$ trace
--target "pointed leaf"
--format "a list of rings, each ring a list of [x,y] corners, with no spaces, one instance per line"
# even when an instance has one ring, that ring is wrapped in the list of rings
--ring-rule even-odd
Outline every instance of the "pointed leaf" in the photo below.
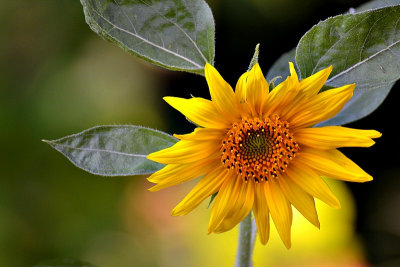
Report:
[[[214,20],[210,9],[204,0],[97,0],[81,0],[83,7],[86,21],[92,30],[110,42],[115,43],[128,52],[155,64],[170,69],[203,74],[206,61],[213,65],[214,55]]]
[[[400,6],[394,6],[368,11],[362,13],[341,15],[330,18],[316,25],[302,37],[297,47],[296,54],[296,61],[302,77],[307,77],[326,67],[333,65],[333,70],[326,84],[328,86],[337,87],[352,83],[357,84],[353,97],[338,115],[319,125],[342,125],[359,119],[369,114],[379,106],[400,76]]]
[[[80,133],[68,136],[57,140],[49,141],[43,140],[66,157],[75,165],[90,173],[105,176],[121,176],[145,174],[149,174],[161,169],[164,165],[151,161],[146,158],[148,154],[171,146],[177,142],[177,139],[167,134],[157,130],[137,126],[127,125],[114,126],[98,126],[84,131]]]

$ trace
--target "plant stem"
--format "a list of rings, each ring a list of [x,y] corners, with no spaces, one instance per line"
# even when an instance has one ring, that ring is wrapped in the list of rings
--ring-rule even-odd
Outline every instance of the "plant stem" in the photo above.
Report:
[[[255,225],[253,225],[252,217],[250,212],[248,216],[240,223],[239,230],[239,236],[237,254],[235,267],[252,267],[252,254],[254,245],[255,233],[254,228],[255,230]]]

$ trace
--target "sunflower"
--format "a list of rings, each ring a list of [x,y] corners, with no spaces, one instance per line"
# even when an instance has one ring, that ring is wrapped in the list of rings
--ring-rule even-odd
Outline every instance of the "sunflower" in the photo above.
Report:
[[[148,155],[148,159],[167,165],[149,177],[149,181],[156,184],[149,191],[155,191],[201,177],[198,183],[172,211],[173,216],[186,215],[204,200],[217,192],[212,208],[208,229],[209,233],[220,233],[230,230],[240,222],[252,211],[255,219],[261,243],[266,244],[269,238],[270,215],[283,242],[288,249],[291,245],[292,205],[316,227],[320,226],[315,206],[314,196],[334,208],[340,208],[340,203],[329,188],[322,177],[355,182],[364,182],[372,180],[371,176],[364,171],[336,148],[343,147],[368,147],[374,144],[373,138],[377,138],[382,135],[374,130],[361,130],[338,126],[312,127],[316,124],[335,116],[352,96],[356,84],[346,85],[342,87],[319,92],[330,74],[333,67],[326,68],[300,82],[292,63],[289,62],[290,76],[284,81],[270,91],[269,86],[258,64],[240,77],[234,91],[212,65],[206,63],[205,74],[212,100],[195,97],[188,99],[173,97],[164,97],[165,101],[179,111],[198,127],[191,133],[184,135],[175,135],[180,141],[168,148]]]

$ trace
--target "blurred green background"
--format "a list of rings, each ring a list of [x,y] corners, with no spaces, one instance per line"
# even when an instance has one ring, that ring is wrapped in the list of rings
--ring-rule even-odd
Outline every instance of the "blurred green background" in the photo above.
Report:
[[[40,140],[55,139],[98,125],[107,124],[136,124],[148,126],[172,133],[186,133],[194,128],[184,118],[162,101],[162,96],[169,95],[188,97],[192,95],[209,97],[204,77],[163,70],[130,56],[117,47],[107,43],[93,33],[85,23],[80,1],[65,0],[7,1],[2,0],[0,8],[0,266],[31,266],[46,259],[59,258],[73,258],[88,261],[99,266],[233,266],[235,255],[237,229],[222,235],[205,235],[209,213],[206,202],[189,216],[174,218],[169,215],[170,211],[188,191],[191,183],[155,193],[147,192],[150,185],[143,176],[116,178],[107,178],[86,174]],[[397,84],[381,107],[372,115],[349,126],[361,128],[373,128],[382,132],[383,136],[372,149],[349,149],[344,152],[373,175],[376,180],[366,184],[332,183],[332,187],[342,204],[342,210],[334,210],[318,202],[322,230],[315,229],[296,213],[293,230],[293,248],[286,250],[273,229],[270,243],[264,247],[256,243],[255,266],[335,266],[400,265],[400,232],[399,219],[400,189],[399,140],[396,126],[398,111],[399,85]],[[216,67],[227,81],[234,84],[241,73],[246,70],[256,44],[261,43],[260,64],[265,73],[274,61],[283,53],[291,49],[311,26],[323,19],[346,11],[351,7],[356,7],[364,1],[270,0],[209,0],[216,22]]]

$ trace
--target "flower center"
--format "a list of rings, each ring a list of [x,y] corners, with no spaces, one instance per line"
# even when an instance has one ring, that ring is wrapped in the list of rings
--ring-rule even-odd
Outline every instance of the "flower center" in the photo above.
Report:
[[[258,118],[246,119],[233,124],[232,128],[228,131],[222,142],[221,153],[221,161],[224,166],[235,171],[246,181],[251,178],[257,183],[265,181],[272,177],[276,178],[279,172],[284,172],[290,162],[299,150],[298,144],[294,141],[293,136],[289,130],[289,124],[285,121],[281,121],[278,115],[273,115],[263,120]]]

